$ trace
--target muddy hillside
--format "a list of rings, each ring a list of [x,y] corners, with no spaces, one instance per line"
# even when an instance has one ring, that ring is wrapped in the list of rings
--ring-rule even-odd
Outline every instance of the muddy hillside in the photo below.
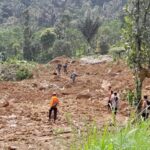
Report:
[[[123,124],[127,121],[129,113],[129,107],[124,97],[126,89],[134,89],[134,78],[130,70],[123,62],[114,62],[110,59],[105,59],[102,61],[88,61],[88,59],[74,60],[64,57],[59,57],[44,65],[38,65],[34,71],[33,69],[34,74],[33,79],[28,80],[24,80],[20,82],[16,81],[0,82],[0,149],[3,150],[11,149],[24,150],[69,150],[71,145],[73,144],[74,134],[76,130],[80,131],[85,129],[85,125],[95,122],[100,126],[107,122],[111,122],[111,113],[107,110],[108,90],[108,86],[112,86],[113,90],[119,92],[121,100],[120,105],[119,112],[116,119],[118,124]],[[48,121],[49,102],[52,94],[55,90],[60,100],[58,119],[55,124]],[[62,72],[60,78],[55,73],[56,64],[68,62],[68,73],[67,75]],[[70,79],[70,74],[74,69],[78,75],[76,82],[72,83]],[[150,80],[146,80],[144,84],[144,92],[149,95],[150,85]]]

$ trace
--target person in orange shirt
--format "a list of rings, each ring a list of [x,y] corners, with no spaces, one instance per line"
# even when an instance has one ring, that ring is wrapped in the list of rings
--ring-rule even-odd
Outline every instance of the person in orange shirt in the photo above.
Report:
[[[54,111],[54,124],[57,118],[57,106],[59,103],[59,99],[57,97],[56,93],[54,92],[50,101],[50,105],[49,114],[49,122],[51,119],[52,111]]]

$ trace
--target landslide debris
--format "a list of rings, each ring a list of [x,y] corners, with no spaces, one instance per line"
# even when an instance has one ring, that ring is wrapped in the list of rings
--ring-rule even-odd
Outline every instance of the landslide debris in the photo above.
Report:
[[[134,89],[134,80],[131,72],[123,62],[116,63],[110,62],[98,63],[94,64],[88,63],[84,63],[79,60],[73,60],[66,58],[60,57],[56,59],[63,63],[68,60],[68,76],[62,72],[60,77],[58,77],[53,73],[58,62],[54,60],[45,65],[37,65],[35,70],[33,72],[33,79],[20,81],[9,82],[3,81],[0,82],[0,101],[8,103],[7,107],[0,107],[0,149],[7,149],[12,147],[23,150],[32,149],[42,149],[47,150],[52,149],[56,150],[60,149],[65,150],[69,150],[71,145],[74,143],[74,133],[78,139],[81,137],[81,132],[86,130],[89,124],[93,122],[102,127],[106,123],[111,123],[112,116],[110,111],[107,110],[108,93],[107,89],[110,84],[114,91],[119,92],[121,100],[120,105],[119,112],[116,119],[119,125],[125,124],[128,118],[130,108],[123,94],[126,89]],[[49,101],[54,90],[60,99],[60,103],[58,117],[56,124],[48,121]],[[70,80],[70,72],[75,69],[79,75],[74,85]],[[148,94],[150,89],[150,80],[148,79],[144,84],[144,92]]]

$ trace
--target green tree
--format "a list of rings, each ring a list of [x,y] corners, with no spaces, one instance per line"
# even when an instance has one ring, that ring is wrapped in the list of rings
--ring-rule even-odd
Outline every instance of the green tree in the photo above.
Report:
[[[71,57],[72,55],[71,43],[67,41],[63,40],[56,40],[53,46],[53,56],[55,57],[65,55]]]
[[[79,19],[79,23],[78,27],[81,32],[84,36],[88,43],[90,44],[92,43],[90,43],[93,38],[97,32],[100,25],[101,24],[99,16],[97,15],[97,11],[94,10],[93,12],[92,9],[89,7],[85,13],[83,18],[82,16],[80,20]]]
[[[143,82],[146,77],[150,78],[150,71],[148,67],[149,61],[149,54],[148,56],[150,49],[149,41],[146,39],[150,37],[150,20],[149,22],[150,16],[149,14],[150,10],[150,1],[144,0],[130,0],[126,8],[128,15],[125,19],[126,23],[126,28],[127,29],[123,30],[124,34],[124,37],[126,41],[126,43],[125,47],[127,51],[128,57],[128,62],[130,66],[133,70],[135,76],[135,80],[136,90],[135,96],[137,103],[139,103],[141,99],[142,92],[142,88]]]
[[[15,55],[19,52],[20,53],[22,49],[21,46],[22,48],[22,29],[19,27],[17,26],[13,27],[15,26],[11,26],[6,28],[0,27],[0,51],[6,52],[4,53],[8,56],[6,57],[11,57]]]
[[[20,43],[16,42],[17,43],[13,43],[12,48],[14,52],[15,56],[21,52],[19,51],[21,48],[21,47]]]
[[[118,42],[120,39],[121,34],[121,30],[122,22],[118,19],[116,19],[112,21],[104,21],[100,27],[97,34],[97,38],[99,41],[103,40],[107,41],[108,45],[112,45],[117,43],[115,42]]]
[[[99,53],[99,54],[103,55],[108,53],[109,47],[108,43],[103,39],[99,40],[101,41],[96,41],[97,43],[96,44],[96,48],[95,53]]]
[[[52,46],[56,38],[56,34],[52,31],[54,30],[50,28],[46,28],[46,29],[42,31],[40,38],[41,39],[41,43],[44,49],[47,49]]]
[[[24,59],[28,60],[32,60],[32,56],[31,41],[31,35],[32,37],[30,26],[30,18],[29,11],[30,10],[26,9],[23,14],[23,22],[24,20],[23,29],[24,27],[23,32],[23,40],[24,38],[23,45],[23,55]]]
[[[80,56],[86,54],[87,44],[87,43],[81,32],[75,28],[70,28],[66,29],[66,33],[65,31],[67,41],[71,43],[71,48],[73,53],[71,54],[74,56]]]

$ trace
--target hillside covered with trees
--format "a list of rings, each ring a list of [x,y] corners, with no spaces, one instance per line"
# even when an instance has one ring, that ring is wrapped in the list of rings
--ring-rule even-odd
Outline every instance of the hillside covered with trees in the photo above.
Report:
[[[46,62],[57,56],[64,54],[68,56],[77,56],[85,55],[89,53],[99,53],[104,54],[108,52],[109,48],[117,44],[118,46],[121,36],[121,28],[123,25],[124,20],[123,18],[124,16],[123,7],[126,3],[127,0],[43,0],[45,1],[37,0],[1,0],[0,3],[0,52],[5,54],[5,57],[15,57],[19,59],[23,58],[27,60],[32,60],[40,62]]]

